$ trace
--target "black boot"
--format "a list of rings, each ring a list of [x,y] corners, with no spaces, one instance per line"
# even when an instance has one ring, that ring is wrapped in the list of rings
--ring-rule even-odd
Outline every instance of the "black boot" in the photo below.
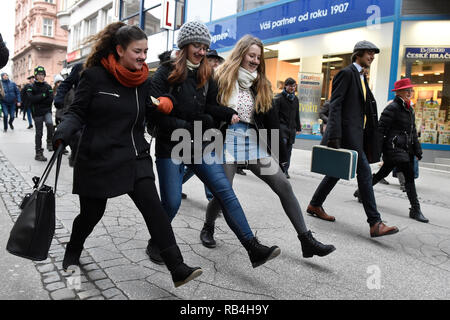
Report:
[[[64,272],[68,272],[68,268],[73,265],[78,266],[80,265],[79,259],[81,255],[83,248],[84,247],[76,247],[70,244],[70,242],[69,242],[66,247],[64,258],[62,264]]]
[[[216,246],[216,241],[215,241],[213,236],[214,234],[214,226],[209,226],[209,225],[205,223],[202,230],[201,229],[200,238],[201,240],[203,245],[206,247],[211,248],[215,248]]]
[[[361,203],[362,203],[362,200],[359,193],[359,189],[358,189],[354,192],[353,196],[358,199],[358,202]]]
[[[407,183],[405,184],[405,188],[408,198],[410,202],[411,206],[409,213],[410,218],[414,219],[420,222],[428,223],[430,221],[425,217],[424,217],[421,211],[414,182],[412,183]]]
[[[175,287],[178,287],[194,279],[202,274],[202,269],[199,267],[190,267],[183,262],[183,258],[180,251],[178,246],[175,245],[161,251],[160,253],[167,267],[171,273],[172,277]]]
[[[51,142],[47,142],[47,149],[49,152],[53,152],[54,151],[53,146]]]
[[[43,149],[41,149],[36,151],[35,160],[40,161],[47,161],[47,159],[43,154]]]
[[[149,257],[151,261],[159,265],[164,265],[164,261],[160,254],[160,250],[152,240],[151,238],[148,242],[148,246],[147,247],[146,252]]]
[[[336,250],[336,248],[332,245],[325,245],[315,239],[312,235],[311,230],[306,232],[298,235],[298,239],[300,240],[302,248],[303,256],[305,258],[309,258],[314,256],[312,255],[325,256]]]
[[[280,248],[276,246],[269,247],[262,245],[256,237],[251,238],[253,239],[243,242],[243,245],[247,251],[252,264],[253,268],[255,268],[274,258],[278,256],[281,252]]]

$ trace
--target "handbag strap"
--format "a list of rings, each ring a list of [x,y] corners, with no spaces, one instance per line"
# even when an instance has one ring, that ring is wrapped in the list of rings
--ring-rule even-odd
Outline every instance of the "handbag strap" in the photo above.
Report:
[[[58,148],[53,154],[42,175],[37,184],[36,188],[39,189],[39,186],[41,186],[45,183],[52,168],[55,162],[56,160],[57,162],[57,170],[55,178],[55,194],[56,192],[56,185],[59,173],[59,169],[61,165],[62,157],[62,151],[64,148],[62,144],[58,147]]]

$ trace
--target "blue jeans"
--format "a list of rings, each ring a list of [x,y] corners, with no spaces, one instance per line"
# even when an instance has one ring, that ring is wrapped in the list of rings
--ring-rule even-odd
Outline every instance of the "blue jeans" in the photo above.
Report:
[[[242,243],[253,238],[253,234],[240,204],[224,171],[222,164],[207,164],[203,162],[200,164],[190,164],[186,166],[193,171],[201,181],[205,184],[220,203],[226,222]],[[185,172],[185,164],[169,158],[157,158],[155,162],[157,168],[159,180],[161,201],[163,207],[169,216],[170,222],[175,217],[181,204],[182,183]]]
[[[27,107],[24,111],[24,113],[26,113],[29,125],[29,126],[33,125],[32,119],[31,108],[32,107]]]
[[[2,102],[2,109],[4,117],[3,116],[4,128],[5,132],[8,128],[8,115],[10,116],[9,122],[12,123],[14,119],[15,115],[15,107],[16,109],[15,103],[10,103]]]
[[[371,226],[380,221],[381,221],[381,216],[377,209],[376,204],[372,183],[372,175],[370,165],[364,152],[358,152],[357,175],[358,188],[363,205],[367,218],[367,222]],[[310,203],[313,206],[321,207],[324,202],[329,193],[330,193],[339,180],[338,178],[326,176],[324,178],[317,188]]]
[[[189,180],[194,174],[194,172],[189,167],[185,166],[185,172],[183,178],[182,184],[183,184]],[[205,195],[208,201],[212,200],[213,196],[213,195],[206,185],[204,184]]]

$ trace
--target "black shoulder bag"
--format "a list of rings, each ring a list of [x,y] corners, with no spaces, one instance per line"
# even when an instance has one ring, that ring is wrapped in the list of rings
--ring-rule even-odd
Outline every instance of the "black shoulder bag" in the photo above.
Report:
[[[41,261],[47,259],[50,246],[54,235],[55,227],[55,196],[59,172],[61,164],[63,146],[60,145],[51,158],[41,177],[33,177],[34,186],[32,194],[26,194],[19,207],[22,209],[10,233],[10,236],[6,247],[7,251],[14,255],[33,260]],[[57,162],[54,188],[44,184],[55,162]]]

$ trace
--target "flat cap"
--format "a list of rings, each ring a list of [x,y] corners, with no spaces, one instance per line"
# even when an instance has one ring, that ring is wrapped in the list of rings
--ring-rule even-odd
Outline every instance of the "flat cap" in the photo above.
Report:
[[[378,47],[372,43],[366,40],[362,40],[364,41],[360,41],[355,44],[353,52],[355,52],[359,50],[374,50],[377,55],[380,51]]]

